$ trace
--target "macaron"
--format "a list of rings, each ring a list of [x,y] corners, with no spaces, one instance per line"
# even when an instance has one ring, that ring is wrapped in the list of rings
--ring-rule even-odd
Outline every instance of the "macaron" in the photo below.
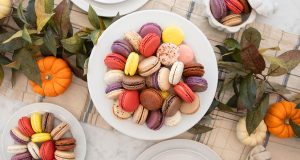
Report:
[[[41,158],[39,152],[39,148],[37,144],[33,142],[29,142],[27,145],[28,150],[31,155],[34,159],[40,159]]]
[[[180,112],[183,114],[193,114],[198,111],[198,110],[200,106],[200,100],[198,95],[196,93],[195,98],[192,103],[183,102],[180,108]]]
[[[128,57],[130,53],[134,51],[134,49],[130,43],[125,40],[121,39],[114,41],[111,47],[112,52],[117,53],[125,57]]]
[[[39,153],[42,160],[53,160],[54,158],[55,146],[54,142],[50,140],[51,141],[47,141],[43,143],[42,144],[40,148],[40,149]]]
[[[34,142],[41,143],[46,141],[51,140],[51,136],[50,133],[37,133],[31,136],[31,141]]]
[[[145,78],[138,75],[133,75],[135,76],[125,76],[123,79],[122,84],[123,88],[127,89],[128,90],[139,90],[145,87]]]
[[[192,91],[197,92],[202,92],[206,91],[207,87],[208,87],[208,83],[207,83],[206,79],[202,78],[203,77],[192,76],[190,77],[189,77],[185,79],[185,83],[190,87]]]
[[[124,68],[125,75],[128,75],[133,76],[136,72],[139,62],[139,55],[137,53],[133,52],[132,51],[128,57],[125,67],[125,70]]]
[[[169,43],[163,43],[163,45],[162,43],[158,49],[157,48],[157,52],[156,54],[159,60],[162,64],[166,66],[170,66],[175,62],[176,62],[179,56],[179,49],[175,44]]]
[[[141,37],[145,37],[147,34],[152,33],[156,34],[157,36],[161,37],[162,32],[161,28],[158,24],[154,23],[147,23],[145,24],[140,28],[139,33]]]
[[[76,146],[76,140],[73,138],[62,138],[62,139],[55,141],[55,146],[56,150],[64,151],[73,150]]]
[[[120,94],[119,99],[119,105],[124,111],[129,112],[134,112],[139,105],[140,103],[139,99],[139,95],[138,91],[134,90],[125,90]]]
[[[149,89],[145,89],[141,92],[140,97],[140,101],[142,105],[146,108],[151,111],[153,110],[157,110],[161,108],[163,103],[163,99],[161,94],[160,91],[157,90],[152,88],[147,88]]]
[[[133,122],[137,123],[135,124],[143,125],[146,121],[149,111],[149,110],[144,107],[141,105],[139,105],[137,109],[135,111],[133,115]]]
[[[160,90],[164,91],[168,91],[171,85],[170,86],[169,80],[170,70],[168,68],[164,67],[162,67],[158,72],[157,80],[158,84]]]
[[[152,110],[154,111],[150,111],[148,117],[147,116],[146,123],[147,127],[153,130],[158,130],[163,126],[165,117],[163,115],[161,111],[162,110]]]
[[[175,26],[169,26],[165,28],[164,27],[162,34],[162,39],[164,43],[172,43],[178,46],[179,45],[183,42],[184,38],[184,34],[182,30],[179,27]]]
[[[240,14],[244,9],[243,5],[242,4],[239,0],[225,0],[225,3],[228,9],[232,11],[232,12],[236,14]]]
[[[126,58],[123,56],[119,54],[115,53],[111,53],[109,54],[105,57],[104,62],[109,69],[122,70],[124,70],[126,62]]]
[[[129,112],[125,111],[120,107],[119,102],[120,101],[115,101],[113,104],[113,113],[117,118],[122,119],[127,119],[131,117],[132,116],[132,112]]]
[[[19,129],[18,128],[14,128],[10,130],[10,134],[11,136],[15,141],[16,142],[20,144],[26,144],[30,139],[30,138],[21,133]]]
[[[181,80],[184,68],[184,64],[182,62],[178,61],[176,62],[172,65],[172,66],[168,79],[169,83],[173,84],[174,85],[176,84]]]
[[[194,53],[192,49],[187,45],[183,44],[179,45],[179,55],[178,60],[182,62],[184,63],[182,64],[185,64],[192,63],[194,59]]]
[[[227,14],[227,8],[224,0],[210,0],[210,8],[213,16],[217,19],[221,19],[221,18],[226,16]]]
[[[133,31],[128,31],[130,32],[126,32],[124,36],[124,39],[128,41],[133,47],[135,51],[139,52],[139,49],[142,38],[137,32]]]
[[[55,118],[53,114],[48,112],[45,112],[42,117],[42,131],[48,133],[50,133],[54,127],[54,120]]]
[[[153,33],[150,33],[146,35],[142,40],[140,44],[140,50],[141,54],[145,57],[149,57],[153,55],[156,51],[160,45],[161,41],[159,36]]]
[[[162,108],[162,112],[166,117],[170,117],[176,114],[177,111],[179,111],[179,109],[181,106],[182,101],[181,100],[178,96],[172,94],[168,96],[164,101]]]
[[[161,91],[161,94],[164,100],[171,94],[167,91]]]
[[[7,152],[9,153],[16,154],[23,153],[27,152],[27,145],[15,144],[13,145],[11,145],[7,147]]]
[[[107,98],[112,99],[117,99],[122,92],[124,91],[124,89],[121,82],[116,82],[107,86],[105,91],[106,95]]]
[[[249,5],[248,0],[239,0],[243,6],[244,8],[243,12],[246,13],[250,13],[251,9],[250,4]]]
[[[240,14],[231,14],[227,16],[222,19],[221,22],[223,25],[230,26],[234,26],[238,25],[242,23],[242,18]]]
[[[109,70],[109,71],[105,73],[104,78],[105,83],[108,85],[118,82],[122,82],[122,80],[125,75],[124,76],[124,71],[122,70]]]
[[[204,70],[204,66],[202,64],[198,63],[190,63],[185,65],[184,64],[183,76],[187,77],[194,76],[198,76],[202,77],[203,76],[205,72]]]
[[[150,88],[160,89],[158,83],[158,71],[154,73],[147,77],[146,78],[146,86]]]
[[[175,126],[179,124],[182,118],[180,111],[177,111],[174,115],[170,117],[166,117],[164,123],[166,126],[170,126],[171,127]]]
[[[196,97],[196,95],[184,82],[180,82],[173,87],[173,88],[176,94],[183,100],[188,103],[192,103]]]
[[[138,67],[138,71],[139,75],[143,76],[145,77],[150,75],[159,70],[161,66],[161,64],[158,58],[154,56],[150,56],[150,57],[143,59],[140,63]]]
[[[31,119],[27,117],[23,117],[19,119],[18,123],[18,127],[21,132],[26,136],[29,137],[35,133],[32,128],[30,120]]]
[[[57,140],[61,138],[64,134],[70,130],[70,128],[69,124],[65,122],[62,122],[52,130],[51,135],[53,140]]]
[[[24,152],[26,153],[20,153],[15,155],[11,157],[11,160],[32,160],[32,157],[30,153],[28,152]]]
[[[55,159],[58,160],[75,160],[75,153],[70,151],[62,151],[56,150],[54,154],[55,155]]]
[[[42,131],[42,117],[40,113],[36,112],[32,114],[31,117],[31,125],[35,133],[41,133]]]

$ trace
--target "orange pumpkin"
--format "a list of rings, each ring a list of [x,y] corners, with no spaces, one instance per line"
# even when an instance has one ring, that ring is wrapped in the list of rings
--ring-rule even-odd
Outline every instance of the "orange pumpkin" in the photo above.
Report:
[[[30,82],[31,85],[34,92],[39,94],[43,96],[50,96],[52,97],[57,96],[63,93],[70,85],[72,81],[72,72],[67,63],[63,60],[62,59],[51,56],[40,59],[37,62],[40,72],[42,83],[42,87],[41,87],[37,84],[31,81]]]
[[[286,101],[280,101],[270,106],[264,120],[268,128],[268,131],[274,135],[281,138],[286,138],[291,137],[295,135],[293,130],[289,123],[289,120],[291,120],[295,123],[299,125],[300,125],[300,110],[296,109],[296,104],[292,102]]]

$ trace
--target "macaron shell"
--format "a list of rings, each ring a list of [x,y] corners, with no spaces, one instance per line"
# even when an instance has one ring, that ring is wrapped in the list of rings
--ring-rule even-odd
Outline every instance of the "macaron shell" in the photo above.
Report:
[[[160,92],[157,90],[152,88],[148,88],[148,89],[143,90],[140,95],[140,101],[143,106],[149,110],[157,110],[161,108],[163,103],[163,99]],[[149,98],[150,97],[152,98]]]
[[[43,114],[42,119],[42,131],[48,133],[50,133],[54,127],[54,120],[55,118],[53,114],[51,113],[46,112],[46,113]]]
[[[118,99],[119,95],[125,90],[123,89],[117,89],[119,90],[115,90],[110,92],[106,94],[106,97],[110,99]]]
[[[183,82],[179,82],[178,84],[174,86],[174,90],[177,95],[186,102],[188,103],[192,103],[196,96],[194,92]]]
[[[125,57],[128,57],[129,54],[134,51],[134,50],[131,44],[125,40],[121,39],[114,41],[111,47],[112,52],[120,54]]]
[[[16,145],[11,145],[7,147],[7,152],[9,153],[16,154],[23,153],[27,152],[27,145],[22,145],[14,144]]]
[[[158,49],[157,48],[157,52],[156,54],[159,59],[159,60],[162,64],[166,66],[170,66],[175,62],[177,61],[179,54],[179,49],[175,44],[169,43],[163,43],[163,45],[162,43]]]
[[[157,130],[161,128],[164,123],[164,117],[160,110],[153,110],[155,111],[150,111],[150,112],[147,118],[146,123],[147,127],[153,130]]]
[[[151,75],[147,77],[146,78],[146,86],[149,88],[161,89],[159,88],[158,79],[158,72],[156,72]]]
[[[133,120],[136,124],[143,125],[145,122],[148,115],[148,111],[149,113],[148,109],[147,109],[141,105],[139,105],[139,106],[136,110],[133,115]]]
[[[131,117],[132,116],[132,112],[127,112],[122,109],[119,105],[119,101],[115,101],[113,105],[113,113],[117,118],[122,119],[127,119]]]
[[[171,85],[170,86],[169,80],[170,70],[168,68],[164,67],[162,67],[159,71],[158,73],[157,80],[159,88],[163,91],[168,91]]]
[[[55,141],[55,148],[58,150],[62,151],[66,151],[73,150],[76,146],[76,140],[73,138],[62,138],[62,139]]]
[[[25,144],[30,140],[29,137],[26,136],[21,133],[18,128],[13,128],[12,130],[11,128],[10,134],[13,139],[17,142],[21,144]]]
[[[160,38],[161,36],[161,32],[162,34],[161,28],[158,24],[154,23],[147,23],[143,25],[140,29],[139,34],[142,36],[140,37],[145,37],[147,34],[152,33],[153,33],[159,36]]]
[[[198,76],[202,77],[205,73],[204,66],[202,64],[198,63],[192,63],[184,65],[183,76],[187,77],[194,76]]]
[[[161,41],[160,42],[160,37],[153,33],[149,33],[151,34],[146,35],[142,40],[140,44],[140,51],[143,56],[148,57],[152,56],[156,51],[157,49],[160,45]]]
[[[162,111],[166,117],[170,117],[174,115],[178,111],[181,106],[181,99],[178,97],[174,95],[170,95],[167,99],[165,99],[162,109]]]
[[[160,63],[158,58],[154,56],[149,56],[151,57],[146,58],[142,61],[141,62],[138,67],[139,76],[140,75],[145,77],[150,75],[159,70],[161,66],[161,63]]]
[[[31,155],[34,159],[38,159],[41,158],[39,153],[39,149],[38,145],[33,142],[29,142],[27,145],[28,150]]]
[[[42,117],[40,113],[36,112],[32,114],[31,117],[31,124],[33,129],[35,133],[41,133],[42,131]]]
[[[54,154],[55,155],[55,159],[58,160],[71,160],[75,159],[75,153],[70,151],[62,151],[56,150]]]
[[[183,114],[188,114],[188,115],[196,113],[199,109],[200,105],[200,99],[198,95],[196,94],[194,101],[191,103],[189,103],[183,102],[180,108],[180,112]]]
[[[225,0],[226,5],[228,8],[229,9],[234,13],[236,14],[240,14],[244,9],[244,8],[240,1],[238,0]]]
[[[46,141],[51,140],[51,135],[48,133],[37,133],[33,135],[32,134],[31,141],[34,142],[41,143]]]
[[[216,19],[219,19],[227,15],[227,8],[225,3],[224,0],[210,0],[210,8],[213,15]]]
[[[227,16],[222,19],[221,22],[224,24],[222,25],[230,26],[234,26],[240,24],[242,22],[242,18],[241,15],[235,14],[231,14]]]
[[[125,90],[120,94],[119,99],[119,107],[120,105],[122,109],[127,112],[134,112],[139,105],[140,103],[139,99],[139,95],[138,91],[132,90]]]
[[[119,54],[113,53],[111,53],[107,55],[104,60],[105,63],[108,68],[116,70],[124,70],[126,62],[126,58],[122,56]]]
[[[126,76],[127,75],[133,76],[136,72],[138,66],[139,60],[139,55],[137,53],[133,52],[132,51],[128,57],[125,67],[124,71]]]
[[[184,38],[184,34],[182,30],[178,27],[174,26],[170,26],[168,27],[167,27],[163,30],[162,35],[162,39],[164,43],[172,43],[178,46],[179,45],[183,42]]]
[[[61,122],[59,125],[52,130],[51,135],[53,140],[57,140],[61,138],[64,134],[70,130],[70,128],[69,124],[65,122]]]
[[[174,115],[170,117],[166,117],[164,123],[166,126],[170,126],[171,127],[175,126],[179,124],[182,118],[180,111],[177,111]]]
[[[135,76],[126,76],[123,78],[122,85],[125,89],[130,90],[137,90],[141,89],[145,87],[145,78],[137,75],[133,75]]]
[[[193,77],[189,77],[185,79],[185,83],[193,90],[191,91],[198,92],[203,92],[207,90],[208,84],[206,80],[204,78],[200,77],[192,76]]]
[[[23,153],[17,154],[11,157],[11,160],[32,160],[32,157],[29,152],[27,152]]]
[[[181,44],[179,47],[179,55],[178,60],[184,63],[185,64],[192,63],[194,60],[194,53],[192,49],[188,46],[184,44]]]
[[[108,85],[118,82],[122,82],[122,80],[125,75],[124,76],[124,71],[122,70],[109,70],[109,71],[105,73],[104,78],[105,83]]]
[[[18,127],[21,132],[26,136],[29,137],[35,133],[32,128],[31,125],[30,118],[26,117],[23,117],[19,119],[18,123]]]
[[[178,83],[179,83],[179,82],[181,79],[184,68],[184,64],[182,62],[176,61],[178,62],[175,62],[172,66],[169,76],[169,82],[174,85]]]
[[[45,142],[41,145],[39,153],[41,157],[42,160],[53,160],[54,158],[54,156],[55,146],[53,141],[48,141],[46,142]]]
[[[135,51],[139,52],[139,49],[142,38],[137,32],[133,31],[128,31],[130,32],[125,33],[124,38],[126,40],[132,45]]]

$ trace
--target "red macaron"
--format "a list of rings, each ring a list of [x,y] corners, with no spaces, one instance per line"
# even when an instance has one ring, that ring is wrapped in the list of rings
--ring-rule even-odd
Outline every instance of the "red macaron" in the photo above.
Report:
[[[55,146],[54,142],[50,140],[51,141],[47,141],[42,144],[40,148],[39,153],[41,157],[42,160],[53,160],[54,158]]]
[[[119,54],[115,53],[111,53],[109,54],[108,54],[104,60],[105,63],[107,67],[111,69],[124,70],[126,62],[126,58]]]
[[[188,103],[192,103],[196,97],[195,93],[188,87],[188,85],[183,82],[179,82],[179,83],[175,85],[173,89],[174,89],[175,93],[182,99],[186,102]]]
[[[18,127],[21,132],[22,133],[28,137],[32,136],[35,132],[34,131],[32,128],[30,120],[28,117],[23,117],[19,119],[18,123]]]
[[[231,10],[233,13],[237,14],[240,14],[242,11],[243,13],[244,7],[240,1],[238,0],[225,0],[226,5],[230,11]]]
[[[148,57],[152,56],[156,51],[160,45],[161,41],[159,36],[157,34],[153,33],[150,33],[146,35],[142,40],[140,44],[140,51],[143,56]]]
[[[134,112],[136,110],[140,103],[139,99],[139,95],[138,91],[134,90],[126,90],[122,92],[119,96],[119,106],[125,111],[130,112]]]

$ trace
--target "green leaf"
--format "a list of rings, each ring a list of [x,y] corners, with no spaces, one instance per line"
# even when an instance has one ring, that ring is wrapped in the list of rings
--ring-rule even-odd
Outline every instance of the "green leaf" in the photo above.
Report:
[[[267,87],[267,85],[265,81],[258,79],[260,80],[256,80],[257,87],[256,102],[259,102],[264,94],[265,94]]]
[[[36,21],[37,29],[37,30],[39,33],[51,18],[54,14],[55,13],[47,13],[46,11],[46,7],[48,12],[49,11],[51,7],[51,5],[48,0],[36,0],[35,3],[35,11],[37,19]],[[46,1],[47,2],[48,2],[47,4],[50,4],[46,6]]]
[[[189,130],[187,131],[193,134],[201,134],[211,131],[213,128],[202,125],[198,123]]]
[[[238,100],[238,106],[242,108],[246,108],[251,111],[254,106],[256,98],[256,84],[254,79],[251,73],[248,75],[240,81],[242,82],[241,83],[239,89],[240,94]]]
[[[291,126],[294,132],[297,137],[300,137],[300,126],[295,123],[294,123],[290,118],[289,123]]]
[[[35,26],[36,24],[36,20],[37,16],[36,18],[35,7],[35,0],[29,0],[25,15],[25,16],[27,20],[31,25],[31,26]]]
[[[296,106],[296,109],[300,109],[300,104],[299,102]]]
[[[1,65],[0,66],[0,85],[1,87],[4,77],[4,71]]]
[[[67,0],[63,0],[55,9],[54,22],[58,31],[59,36],[63,39],[67,37],[68,31],[71,26],[70,19],[69,14],[70,16],[70,5],[68,1]]]
[[[0,54],[0,65],[5,65],[11,63],[11,60],[4,56],[5,55]]]
[[[62,39],[61,42],[63,46],[63,48],[72,53],[80,53],[82,51],[83,41],[79,36],[75,34],[74,36],[66,39]]]
[[[15,61],[12,62],[8,64],[2,66],[10,68],[14,69],[19,70],[20,66],[20,63],[19,63]]]
[[[87,58],[84,63],[83,70],[84,68],[84,71],[83,76],[87,75],[88,69],[89,58]]]
[[[93,9],[91,5],[89,5],[88,13],[88,17],[89,21],[91,24],[95,29],[101,29],[100,27],[100,23],[99,18],[97,14],[94,9]]]
[[[221,111],[228,112],[234,112],[232,109],[232,107],[226,104],[220,102],[218,106],[218,107]]]
[[[30,35],[26,27],[24,26],[23,30],[22,31],[22,38],[31,44],[32,43]]]
[[[209,109],[208,110],[205,115],[209,115],[214,109],[215,111],[215,109],[219,104],[220,102],[215,98],[214,97],[212,104],[211,104]]]
[[[55,36],[54,32],[52,31],[50,27],[48,27],[45,34],[44,39],[43,37],[44,44],[47,50],[49,50],[49,52],[55,56],[56,56],[57,52],[57,44],[56,40],[54,36]]]
[[[263,55],[266,60],[270,62],[270,64],[274,66],[278,66],[280,68],[284,69],[284,73],[287,73],[288,71],[288,69],[284,61],[277,57],[267,55]],[[271,70],[274,70],[270,68],[269,71],[270,72],[274,72]],[[271,67],[274,68],[276,67]]]
[[[18,12],[17,8],[13,7],[12,8],[12,15],[11,15],[15,23],[16,23],[19,28],[23,28],[24,24],[24,23],[20,18],[18,14]]]
[[[105,26],[105,28],[107,28],[113,23],[113,19],[109,17],[102,17],[103,22]]]
[[[77,54],[76,57],[76,66],[80,68],[80,69],[84,69],[84,64],[86,60],[88,57],[87,55],[81,54]]]
[[[270,68],[269,69],[268,75],[273,76],[280,76],[285,74],[289,72],[295,68],[300,62],[300,50],[291,50],[282,54],[276,58],[275,59],[283,63],[284,64],[276,63],[271,64]]]
[[[21,38],[19,37],[20,38],[16,38],[7,43],[3,44],[0,45],[0,53],[10,52],[14,52],[12,51],[19,49],[28,45],[28,42],[27,42]]]
[[[269,103],[269,94],[265,94],[262,99],[259,105],[259,106],[252,110],[248,110],[247,112],[246,121],[246,125],[247,131],[249,135],[255,131],[255,130],[263,119],[267,111]]]
[[[92,41],[94,45],[96,45],[99,38],[101,34],[101,31],[99,30],[95,30],[93,31],[92,31],[90,35],[91,41]]]
[[[32,55],[27,49],[23,48],[14,53],[13,60],[20,64],[20,71],[25,74],[26,77],[31,80],[37,84],[41,86],[41,81],[40,72],[38,66],[36,62],[33,58]]]
[[[40,46],[44,44],[44,40],[42,39],[45,37],[36,37],[38,36],[34,37],[36,36],[32,37],[33,44],[32,42],[32,44],[36,46]]]
[[[9,38],[3,42],[1,43],[3,44],[7,43],[16,38],[24,36],[23,35],[23,30],[19,30],[21,31],[18,31]],[[38,32],[35,30],[27,30],[28,34],[34,34]]]
[[[243,32],[241,39],[241,48],[243,49],[249,46],[250,45],[254,45],[258,50],[260,43],[261,39],[261,35],[259,31],[256,29],[251,27],[247,29]]]
[[[244,69],[243,65],[239,63],[235,62],[228,62],[222,61],[218,61],[218,67],[228,70],[230,72],[232,72],[242,76],[245,76],[249,74],[251,72],[248,70]]]
[[[243,48],[243,50],[241,52],[241,59],[244,65],[245,69],[253,71],[256,74],[260,74],[265,69],[266,65],[264,60],[261,54],[259,54],[257,48],[252,44],[251,44],[247,46],[249,47]]]
[[[285,85],[281,85],[281,84],[274,82],[270,82],[270,83],[277,93],[286,94],[290,94],[291,92],[291,91],[287,89]]]
[[[238,41],[232,38],[228,38],[226,39],[225,39],[223,43],[224,43],[225,47],[229,50],[235,50],[236,49],[241,50],[241,49],[240,45]]]
[[[54,6],[54,0],[45,0],[45,13],[51,14],[53,12]]]
[[[236,95],[234,95],[230,98],[226,104],[231,107],[233,108],[237,108],[238,95],[234,94]]]
[[[23,23],[28,24],[28,23],[25,16],[24,12],[23,3],[24,0],[21,0],[19,3],[17,10],[17,14],[19,18]]]

